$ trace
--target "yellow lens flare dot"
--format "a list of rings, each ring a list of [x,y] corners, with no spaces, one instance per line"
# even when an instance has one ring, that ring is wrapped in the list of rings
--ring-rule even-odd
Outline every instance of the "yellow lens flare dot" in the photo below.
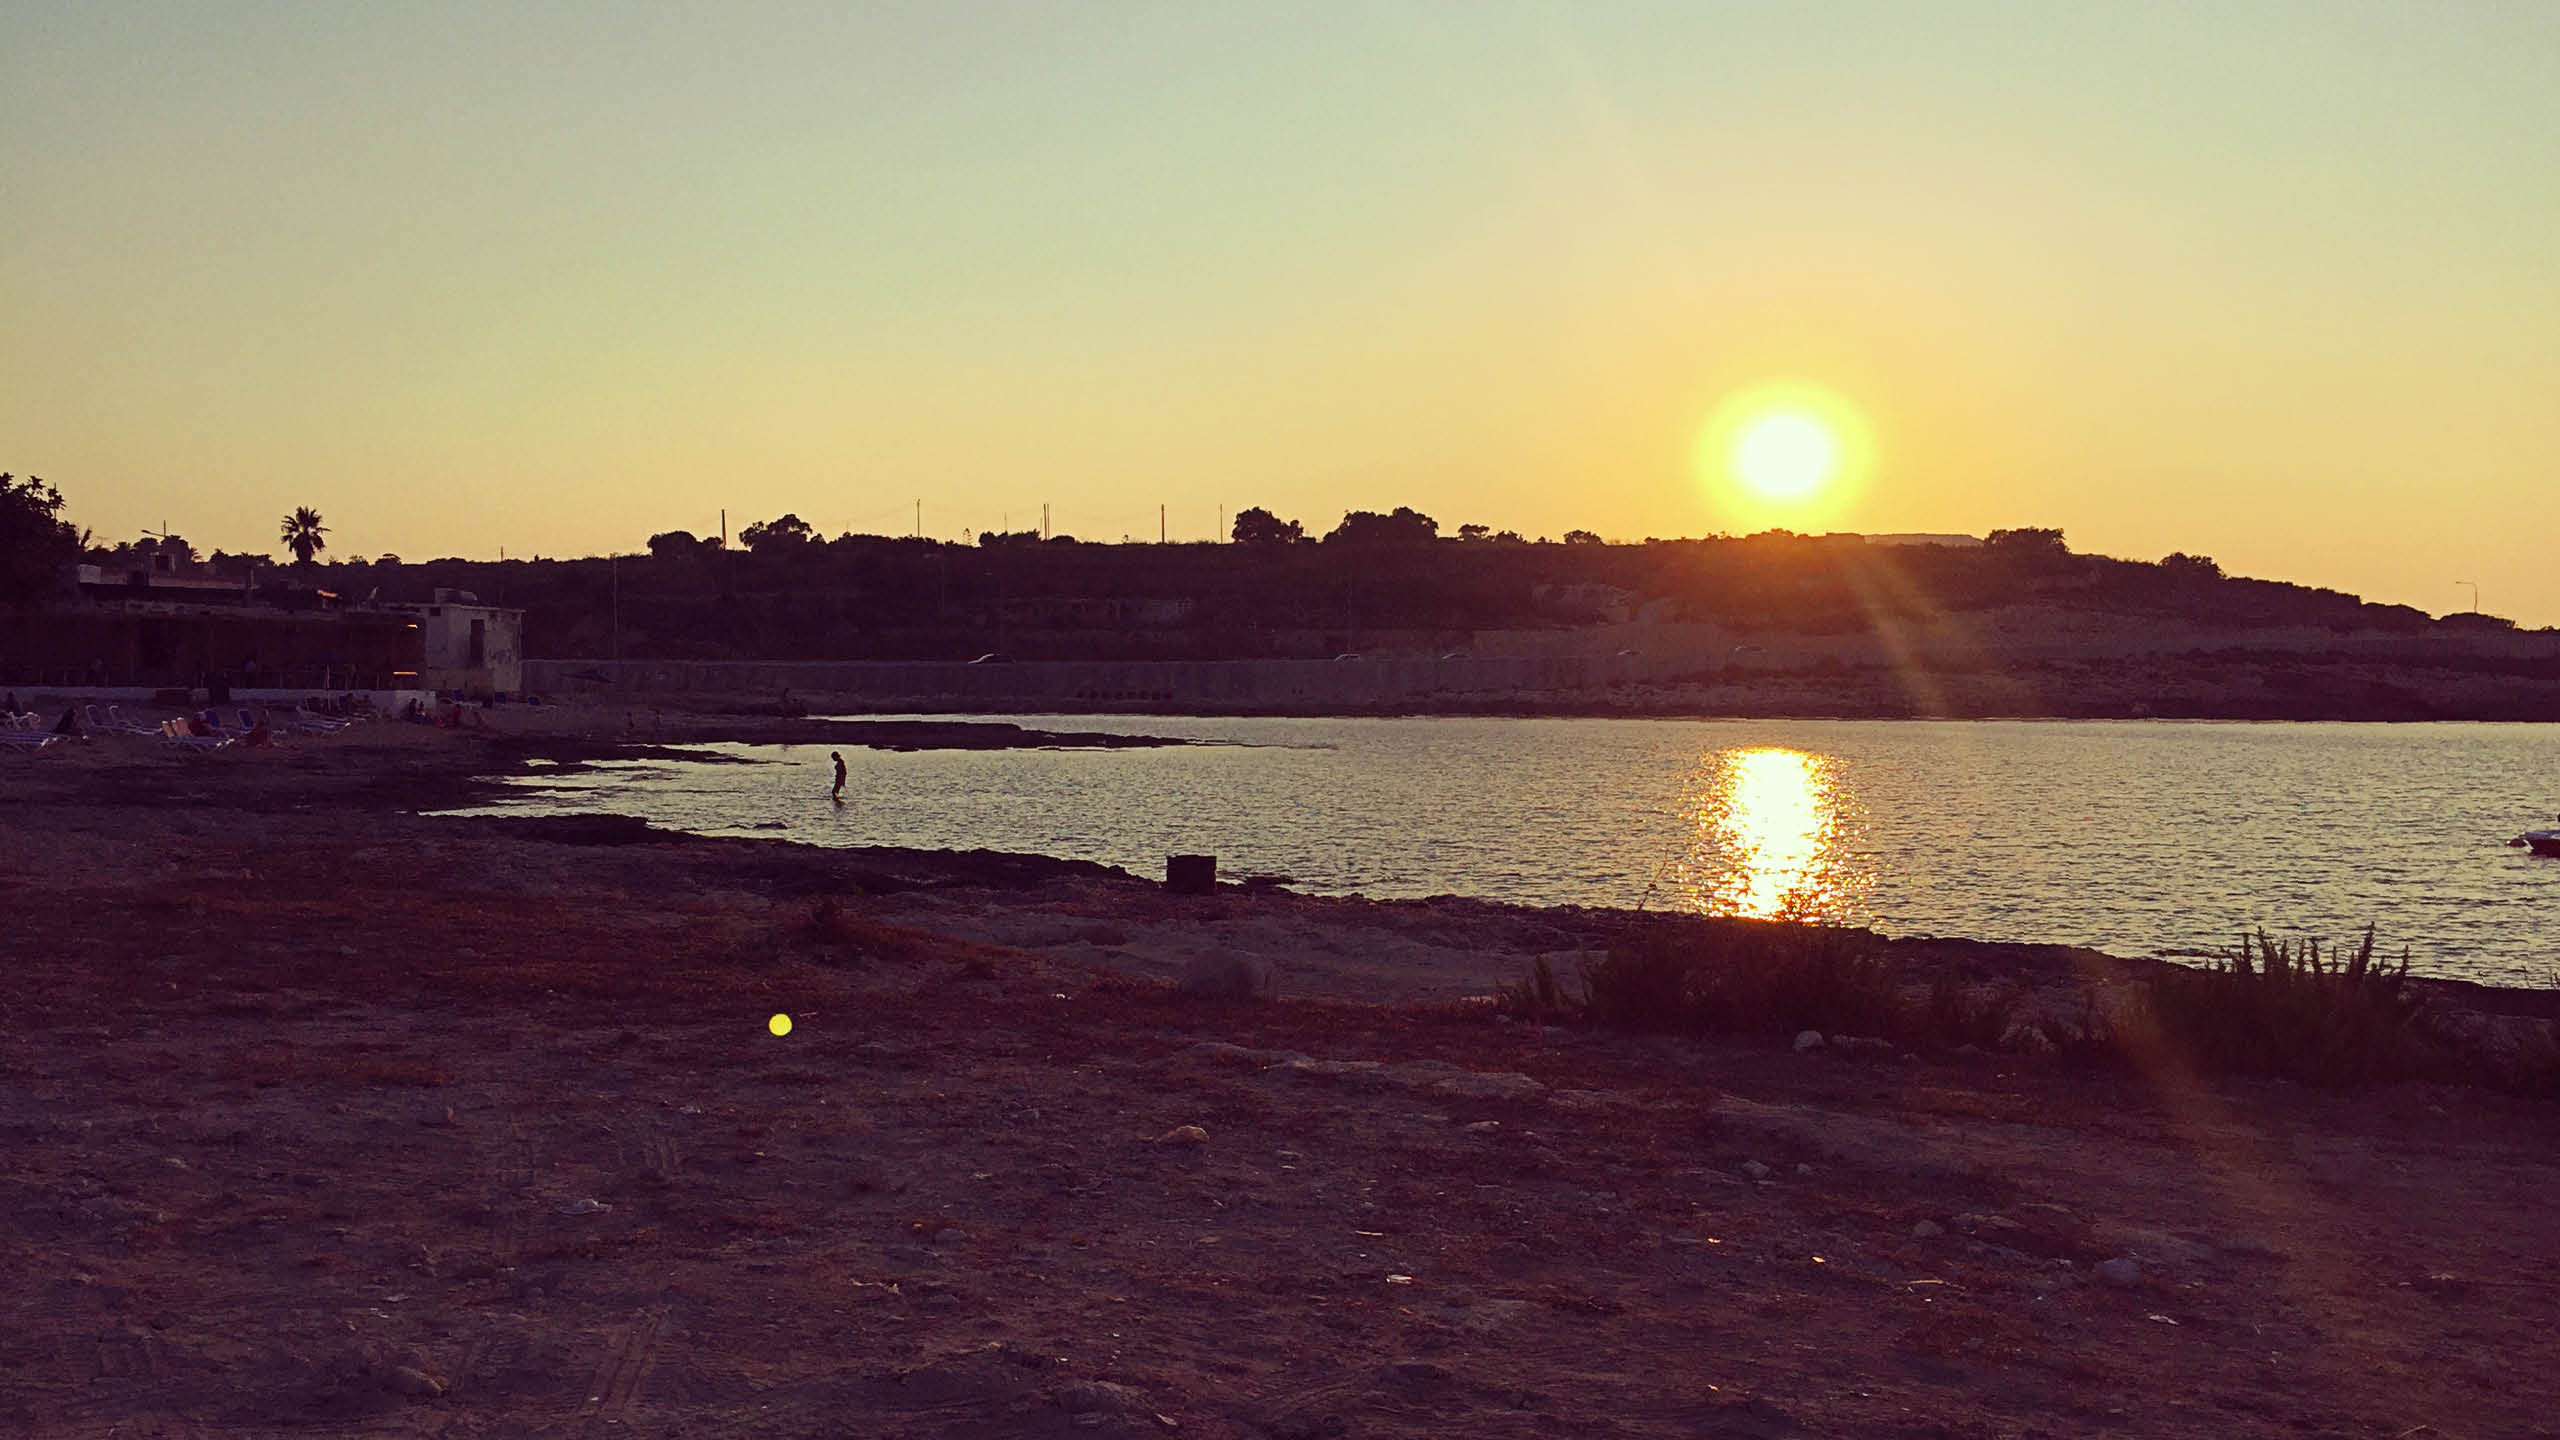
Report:
[[[768,1027],[771,1034],[778,1037],[788,1035],[793,1027],[793,1020],[788,1014],[776,1013],[769,1018]]]

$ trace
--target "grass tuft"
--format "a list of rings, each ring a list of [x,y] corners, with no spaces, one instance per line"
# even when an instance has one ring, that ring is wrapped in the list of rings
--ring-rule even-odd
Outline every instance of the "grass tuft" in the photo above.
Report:
[[[1899,1034],[1908,1029],[1908,1008],[1893,965],[1876,952],[1874,937],[1866,932],[1819,925],[1736,921],[1659,927],[1625,938],[1583,969],[1584,1011],[1591,1020],[1617,1029],[1679,1033],[1812,1029],[1868,1036]]]
[[[2369,926],[2355,947],[2324,950],[2318,940],[2279,941],[2258,930],[2208,966],[2167,970],[2153,981],[2144,1015],[2160,1042],[2205,1068],[2338,1085],[2444,1075],[2453,1060],[2419,1025],[2420,1000],[2408,984],[2408,957],[2376,962],[2374,929]]]

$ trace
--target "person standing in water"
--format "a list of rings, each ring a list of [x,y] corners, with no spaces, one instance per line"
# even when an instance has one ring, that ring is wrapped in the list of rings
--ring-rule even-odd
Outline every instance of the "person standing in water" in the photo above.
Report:
[[[831,752],[834,769],[834,779],[831,797],[836,803],[841,803],[848,776],[847,767],[840,752]]]

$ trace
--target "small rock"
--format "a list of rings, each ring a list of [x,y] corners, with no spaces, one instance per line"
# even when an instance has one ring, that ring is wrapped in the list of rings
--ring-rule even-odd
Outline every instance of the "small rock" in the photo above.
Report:
[[[1199,1058],[1235,1062],[1260,1062],[1265,1056],[1265,1052],[1229,1042],[1211,1040],[1199,1042],[1191,1046],[1186,1053]]]
[[[2119,1256],[2100,1262],[2095,1268],[2100,1279],[2119,1288],[2134,1288],[2142,1283],[2142,1271],[2138,1263],[2128,1258]]]
[[[1500,1122],[1495,1120],[1484,1120],[1469,1123],[1460,1127],[1462,1133],[1473,1135],[1488,1136],[1500,1130]]]
[[[2057,1047],[2041,1028],[2022,1022],[2010,1026],[2001,1038],[2000,1048],[2007,1052],[2028,1055],[2051,1055]]]
[[[1798,1054],[1822,1048],[1826,1045],[1825,1036],[1818,1030],[1806,1029],[1796,1035],[1793,1042],[1793,1048]]]
[[[933,1244],[947,1246],[966,1243],[970,1238],[970,1234],[961,1228],[946,1226],[933,1232],[931,1239]]]
[[[1145,1394],[1133,1386],[1103,1381],[1081,1381],[1062,1386],[1057,1395],[1059,1406],[1072,1415],[1141,1413],[1147,1408]]]
[[[1204,1128],[1195,1124],[1188,1124],[1173,1128],[1157,1138],[1156,1144],[1183,1146],[1200,1146],[1207,1142],[1208,1137]]]
[[[415,1368],[403,1365],[391,1368],[383,1375],[383,1385],[398,1394],[421,1398],[441,1397],[447,1390],[446,1382]]]
[[[1810,1177],[1815,1173],[1811,1164],[1799,1162],[1794,1168],[1794,1174],[1800,1178]]]
[[[1428,1087],[1431,1094],[1453,1099],[1528,1099],[1544,1093],[1545,1086],[1531,1077],[1515,1072],[1497,1073],[1466,1073],[1439,1080]]]
[[[1434,1383],[1448,1381],[1451,1373],[1441,1365],[1426,1360],[1408,1359],[1395,1362],[1387,1366],[1381,1378],[1408,1383]]]
[[[613,1207],[608,1203],[589,1198],[582,1198],[564,1204],[558,1207],[557,1213],[566,1216],[581,1217],[609,1213]]]
[[[1924,1240],[1938,1238],[1945,1234],[1945,1228],[1933,1220],[1923,1219],[1915,1224],[1910,1232],[1913,1238]]]
[[[1739,1168],[1743,1174],[1754,1181],[1766,1180],[1773,1173],[1770,1167],[1756,1160],[1745,1161]]]

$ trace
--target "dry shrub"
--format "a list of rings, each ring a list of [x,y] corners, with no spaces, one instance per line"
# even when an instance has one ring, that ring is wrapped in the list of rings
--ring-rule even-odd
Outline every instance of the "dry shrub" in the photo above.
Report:
[[[1913,1032],[1895,1037],[1930,1047],[1951,1049],[1970,1044],[1984,1050],[2000,1048],[2014,1023],[2021,997],[2016,987],[2003,987],[1987,991],[1969,990],[1947,972],[1934,978]]]
[[[1497,982],[1494,998],[1497,1012],[1511,1019],[1543,1024],[1569,1019],[1581,1013],[1581,1001],[1567,994],[1548,957],[1540,956],[1535,959],[1530,975],[1518,982]]]
[[[833,953],[844,960],[878,959],[902,962],[920,960],[936,952],[934,943],[923,934],[868,918],[848,908],[835,895],[818,898],[806,916],[788,929],[788,938],[801,945]]]
[[[1583,970],[1585,1010],[1591,1019],[1614,1028],[1681,1033],[1812,1029],[1861,1035],[1907,1035],[1912,1014],[1892,964],[1877,952],[1876,938],[1867,932],[1805,923],[1729,921],[1660,927],[1626,938]]]
[[[2419,1023],[2420,1000],[2408,985],[2408,958],[2376,963],[2374,929],[2369,926],[2353,950],[2334,948],[2325,954],[2318,940],[2276,941],[2260,930],[2207,967],[2168,970],[2153,981],[2147,1007],[2136,1017],[2152,1032],[2147,1038],[2206,1068],[2332,1084],[2443,1076],[2461,1068],[2458,1059],[2432,1040]]]

